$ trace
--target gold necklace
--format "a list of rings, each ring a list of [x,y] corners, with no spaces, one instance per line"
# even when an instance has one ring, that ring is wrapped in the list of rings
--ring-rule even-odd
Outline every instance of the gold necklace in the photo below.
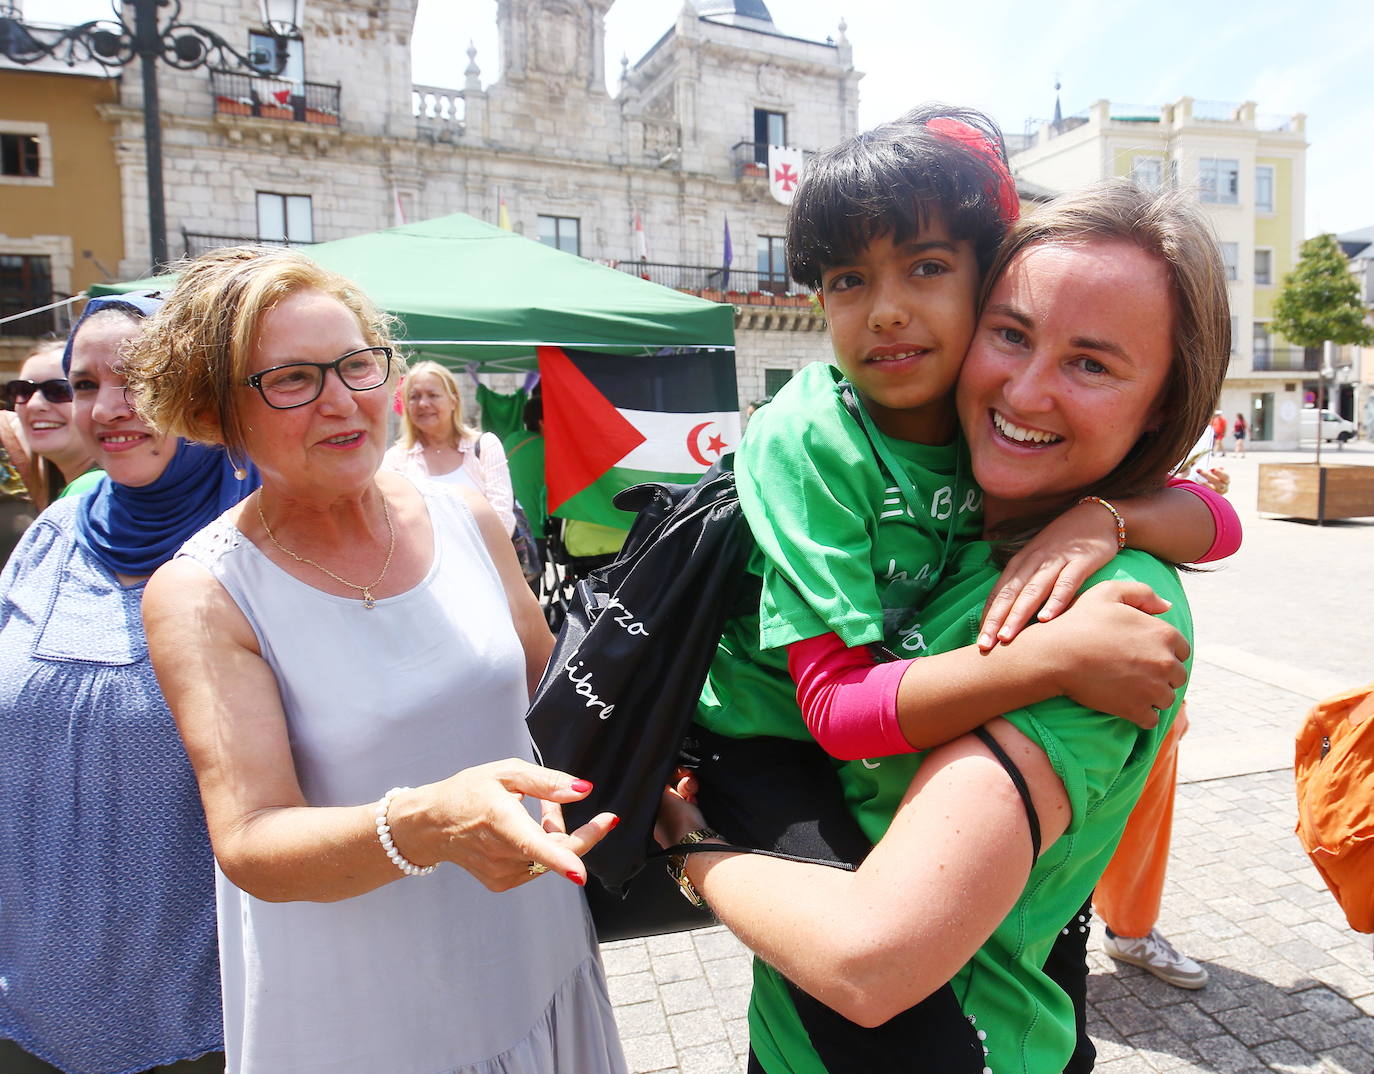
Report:
[[[284,547],[277,539],[266,522],[261,505],[261,490],[259,489],[257,500],[257,510],[260,522],[272,543],[281,551],[301,563],[317,568],[341,584],[362,593],[363,609],[370,610],[376,607],[376,601],[371,591],[382,582],[389,568],[395,548],[395,534],[385,494],[382,494],[384,515],[389,535],[389,545],[385,561],[381,571],[375,580],[367,585],[360,585],[347,581],[328,568],[310,558],[304,557]]]

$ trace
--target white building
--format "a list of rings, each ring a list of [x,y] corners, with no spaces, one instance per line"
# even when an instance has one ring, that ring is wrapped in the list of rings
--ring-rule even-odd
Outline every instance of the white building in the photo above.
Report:
[[[160,68],[169,249],[176,256],[242,238],[307,243],[340,238],[411,220],[463,211],[496,224],[503,202],[513,229],[585,257],[622,264],[657,281],[735,302],[741,403],[777,389],[793,369],[829,353],[820,316],[787,284],[782,245],[786,207],[769,196],[764,163],[769,141],[814,152],[855,130],[859,79],[841,22],[834,40],[809,41],[780,32],[763,0],[691,0],[646,56],[623,67],[617,94],[605,89],[604,18],[613,0],[502,0],[497,11],[503,70],[484,90],[476,53],[454,41],[457,89],[412,85],[410,51],[416,0],[305,0],[300,38],[290,43],[285,70],[276,78],[240,72]],[[149,256],[139,80],[122,78],[118,105],[110,106],[123,182],[126,278],[146,274]],[[261,33],[257,0],[194,0],[183,16],[215,30],[244,52],[271,44]],[[727,297],[722,267],[727,216],[734,252]]]
[[[1197,101],[1185,96],[1170,104],[1142,106],[1100,100],[1084,113],[1047,124],[1017,146],[1011,161],[1016,176],[1061,191],[1107,177],[1128,176],[1151,188],[1171,183],[1195,190],[1220,239],[1230,281],[1233,344],[1229,370],[1219,405],[1230,422],[1238,412],[1247,415],[1253,446],[1287,448],[1298,445],[1298,412],[1307,397],[1315,393],[1320,356],[1288,345],[1268,329],[1273,305],[1283,278],[1296,264],[1305,219],[1305,116],[1263,116],[1252,101],[1236,105]]]

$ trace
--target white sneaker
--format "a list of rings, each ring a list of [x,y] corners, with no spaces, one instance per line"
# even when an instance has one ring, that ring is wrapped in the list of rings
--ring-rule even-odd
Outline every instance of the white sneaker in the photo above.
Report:
[[[1104,940],[1104,949],[1109,956],[1120,961],[1139,966],[1165,982],[1183,989],[1199,989],[1205,986],[1209,978],[1207,970],[1191,958],[1178,952],[1156,928],[1146,936],[1139,938],[1117,936],[1107,930]]]

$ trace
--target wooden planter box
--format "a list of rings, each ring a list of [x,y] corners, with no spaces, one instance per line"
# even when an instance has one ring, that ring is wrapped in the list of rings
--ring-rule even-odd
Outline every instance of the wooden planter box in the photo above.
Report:
[[[1259,465],[1258,511],[1321,522],[1334,519],[1374,516],[1374,466],[1344,464],[1288,463],[1263,463]]]

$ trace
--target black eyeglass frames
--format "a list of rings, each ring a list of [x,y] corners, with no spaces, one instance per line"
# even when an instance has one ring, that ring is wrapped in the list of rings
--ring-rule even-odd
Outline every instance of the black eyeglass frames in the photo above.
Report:
[[[309,404],[319,397],[323,389],[326,372],[332,369],[348,389],[357,392],[372,390],[385,383],[389,375],[393,352],[390,347],[369,347],[349,352],[330,362],[321,363],[299,362],[284,364],[249,375],[244,383],[258,391],[268,406],[277,409],[289,409]]]
[[[56,378],[40,382],[18,379],[5,383],[3,387],[3,398],[12,405],[27,403],[37,391],[50,403],[70,403],[73,399],[73,392],[70,384],[66,379]]]

